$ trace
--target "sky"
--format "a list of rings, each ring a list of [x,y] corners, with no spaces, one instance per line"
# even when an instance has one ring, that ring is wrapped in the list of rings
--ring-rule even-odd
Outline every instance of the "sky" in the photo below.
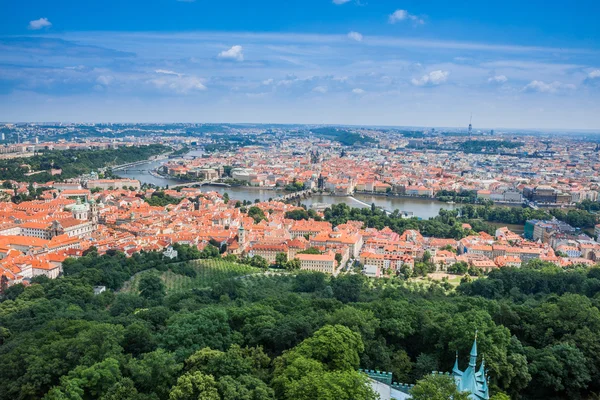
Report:
[[[526,128],[531,129],[600,129],[600,2],[596,0],[560,1],[384,0],[144,0],[0,0],[0,121],[139,122],[231,122],[466,127],[472,113],[474,129]]]

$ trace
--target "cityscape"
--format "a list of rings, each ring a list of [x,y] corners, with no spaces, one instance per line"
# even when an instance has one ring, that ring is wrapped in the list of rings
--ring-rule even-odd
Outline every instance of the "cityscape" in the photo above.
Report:
[[[570,5],[548,5],[547,15],[531,17],[530,26],[510,32],[512,13],[475,3],[462,17],[456,9],[442,14],[431,5],[385,1],[377,4],[348,0],[249,6],[241,3],[234,9],[193,0],[151,1],[145,11],[108,0],[104,10],[90,4],[107,25],[85,16],[73,18],[80,6],[59,2],[54,10],[39,0],[30,1],[36,13],[24,5],[10,5],[11,19],[0,30],[0,213],[0,399],[206,400],[417,400],[594,399],[600,396],[600,133],[600,43],[590,27],[597,4],[588,1],[589,14]],[[491,39],[506,29],[506,44]],[[553,23],[571,17],[565,28]],[[459,25],[479,18],[469,29]],[[535,6],[523,5],[532,16]]]

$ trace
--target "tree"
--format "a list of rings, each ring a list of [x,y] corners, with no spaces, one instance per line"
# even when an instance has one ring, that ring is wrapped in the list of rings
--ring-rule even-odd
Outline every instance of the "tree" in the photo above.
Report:
[[[341,400],[375,400],[379,399],[379,395],[375,393],[369,384],[367,376],[356,371],[329,371],[321,373],[311,372],[303,376],[297,381],[292,382],[286,389],[285,399],[294,400],[326,400],[330,399]]]
[[[340,262],[341,264],[342,258],[342,254],[340,253],[336,253],[335,255],[335,259],[339,266]]]
[[[459,392],[453,378],[446,375],[430,375],[418,381],[410,391],[411,397],[412,400],[469,400],[469,393],[463,392]]]
[[[297,354],[314,359],[323,363],[330,370],[354,370],[358,369],[359,363],[359,355],[365,349],[361,338],[359,334],[342,325],[327,325],[314,333],[313,336],[305,340],[299,345],[294,350]]]
[[[200,253],[199,258],[204,259],[219,258],[221,253],[220,254],[220,249],[214,245],[209,243],[205,247]]]
[[[261,380],[255,377],[248,375],[243,375],[236,378],[229,376],[225,376],[218,381],[218,390],[223,400],[270,400],[274,399],[274,391]]]
[[[169,396],[169,400],[221,400],[218,392],[216,383],[214,379],[211,375],[205,375],[199,371],[182,375],[177,381],[176,385],[171,390]]]
[[[250,263],[252,266],[263,269],[268,269],[269,265],[269,263],[264,257],[257,255],[256,255],[251,258]]]
[[[141,296],[145,298],[150,300],[155,299],[159,300],[163,298],[166,293],[166,289],[164,284],[161,278],[155,274],[151,273],[146,273],[142,275],[138,284],[138,290]]]
[[[227,192],[224,192],[223,197],[223,201],[227,204],[229,201],[230,200],[229,195]]]
[[[297,258],[295,258],[285,263],[284,267],[285,269],[290,271],[299,270],[301,267],[301,263],[299,259]]]
[[[276,254],[276,265],[280,267],[285,267],[286,264],[288,260],[287,259],[287,254],[283,253],[284,252],[280,252]]]
[[[334,295],[337,299],[345,303],[358,301],[362,290],[365,278],[361,275],[341,275],[335,278],[332,278],[332,287]]]
[[[255,222],[257,224],[263,220],[267,219],[262,209],[257,206],[253,206],[248,209],[248,216],[253,218]]]
[[[132,359],[128,365],[128,369],[135,384],[141,391],[147,394],[155,393],[161,398],[166,398],[169,393],[169,389],[175,382],[178,375],[182,368],[182,365],[176,361],[174,355],[162,349],[143,354],[140,359]]]

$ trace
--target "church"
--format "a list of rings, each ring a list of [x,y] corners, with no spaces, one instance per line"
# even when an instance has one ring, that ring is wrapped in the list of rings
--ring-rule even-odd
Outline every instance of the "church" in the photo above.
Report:
[[[469,392],[471,400],[488,400],[490,397],[486,371],[485,370],[485,361],[484,357],[478,370],[477,367],[477,334],[476,332],[470,355],[470,359],[468,367],[463,371],[459,370],[458,359],[458,351],[456,355],[456,360],[452,371],[452,375],[454,378],[458,389],[463,392]]]
[[[488,400],[490,399],[487,375],[485,369],[485,361],[483,358],[479,368],[477,368],[477,333],[475,333],[475,338],[471,349],[468,367],[463,371],[459,369],[458,358],[458,353],[457,351],[455,364],[451,373],[446,373],[434,371],[433,374],[447,375],[452,376],[458,389],[462,392],[468,392],[470,400]],[[393,382],[391,373],[371,370],[359,370],[369,375],[371,387],[379,394],[380,400],[407,400],[411,398],[410,391],[414,385],[404,384]]]

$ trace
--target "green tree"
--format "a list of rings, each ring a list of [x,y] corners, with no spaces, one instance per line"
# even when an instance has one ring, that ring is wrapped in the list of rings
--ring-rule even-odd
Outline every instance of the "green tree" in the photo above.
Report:
[[[287,261],[284,266],[285,269],[290,271],[299,270],[301,267],[301,263],[299,259],[298,258],[294,258],[294,259]]]
[[[163,298],[166,293],[166,289],[164,284],[161,278],[155,274],[151,273],[146,273],[142,275],[138,284],[138,290],[141,296],[147,299],[152,300],[159,300]]]
[[[286,264],[288,260],[287,259],[287,254],[286,254],[282,252],[276,254],[276,265],[280,267],[285,267]]]
[[[410,391],[411,399],[416,400],[469,400],[469,393],[459,392],[452,377],[444,375],[430,375],[418,381]]]
[[[216,383],[214,379],[211,375],[205,375],[200,372],[195,372],[191,373],[187,373],[178,378],[176,385],[171,390],[169,396],[169,400],[221,400],[218,391]]]
[[[364,351],[364,346],[359,333],[354,332],[345,326],[339,325],[327,325],[317,331],[309,338],[305,340],[294,349],[297,354],[320,361],[328,368],[332,370],[354,370],[358,369],[360,359],[358,355]]]
[[[182,369],[182,365],[176,361],[174,355],[161,348],[152,352],[146,353],[139,359],[132,359],[128,365],[128,369],[131,376],[137,387],[144,393],[149,395],[154,393],[162,399],[168,398],[169,393],[169,389],[175,382],[179,373]]]
[[[231,376],[225,376],[218,381],[218,390],[223,400],[270,400],[274,399],[274,390],[261,380],[255,377],[248,375],[243,375],[235,378]]]
[[[255,222],[257,224],[263,220],[267,219],[262,209],[257,206],[253,206],[248,209],[248,216],[253,218]]]

